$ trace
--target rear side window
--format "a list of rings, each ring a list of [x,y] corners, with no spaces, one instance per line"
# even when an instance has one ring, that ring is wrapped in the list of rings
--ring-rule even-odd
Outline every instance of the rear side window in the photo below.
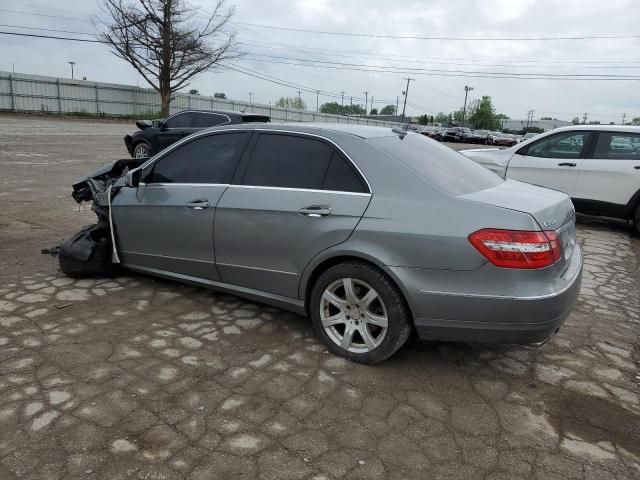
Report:
[[[187,112],[183,113],[179,113],[170,118],[164,123],[167,128],[190,128],[193,122],[195,114],[192,112]]]
[[[196,113],[195,118],[194,127],[198,128],[202,128],[211,127],[224,124],[229,122],[228,117],[223,115],[211,113]]]
[[[591,133],[587,132],[579,132],[571,131],[551,135],[529,145],[527,148],[525,155],[543,158],[563,158],[576,159],[580,157]]]
[[[640,160],[640,134],[626,133],[600,132],[593,156],[594,159],[601,159]]]
[[[390,156],[401,162],[413,172],[421,177],[443,192],[455,196],[462,195],[494,187],[502,183],[502,179],[497,175],[466,157],[443,145],[433,142],[421,135],[413,135],[409,134],[402,139],[398,136],[391,136],[371,139],[370,142],[378,147]]]
[[[367,189],[361,177],[349,163],[340,155],[334,151],[323,185],[323,189],[346,192],[366,193]]]
[[[334,150],[326,143],[313,139],[295,136],[275,134],[260,134],[255,146],[242,182],[246,185],[291,188],[321,189]]]
[[[229,184],[236,170],[239,153],[244,143],[246,133],[230,133],[206,136],[198,138],[177,148],[153,164],[150,174],[144,178],[147,184],[155,183],[189,183],[200,184],[204,183],[221,184]]]

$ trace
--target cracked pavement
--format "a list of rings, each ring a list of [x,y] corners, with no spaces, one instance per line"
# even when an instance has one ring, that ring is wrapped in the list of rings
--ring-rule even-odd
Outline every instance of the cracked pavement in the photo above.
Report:
[[[395,356],[375,368],[354,364],[329,354],[316,339],[306,318],[232,296],[140,275],[74,281],[61,275],[53,259],[38,254],[93,218],[87,207],[79,211],[68,194],[71,179],[125,154],[121,134],[131,128],[125,124],[0,115],[0,264],[0,479],[400,479],[632,479],[640,477],[640,240],[621,224],[581,218],[576,232],[586,255],[583,285],[577,306],[557,336],[541,348],[509,345],[484,345],[410,342]]]

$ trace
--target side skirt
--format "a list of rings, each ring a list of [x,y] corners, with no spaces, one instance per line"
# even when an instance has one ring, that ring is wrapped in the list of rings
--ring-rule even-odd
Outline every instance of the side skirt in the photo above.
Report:
[[[240,286],[190,276],[147,267],[141,267],[130,265],[123,265],[125,268],[142,273],[156,276],[214,290],[238,296],[287,310],[306,317],[306,312],[303,300],[286,297]]]

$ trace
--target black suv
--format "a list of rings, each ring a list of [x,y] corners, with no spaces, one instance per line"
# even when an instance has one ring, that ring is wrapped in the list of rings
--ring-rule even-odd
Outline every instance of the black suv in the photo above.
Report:
[[[470,129],[466,127],[450,127],[443,132],[441,137],[443,142],[469,142],[471,137],[472,133]]]
[[[164,120],[138,120],[136,124],[140,131],[125,136],[124,140],[127,150],[133,158],[142,158],[152,156],[180,139],[205,128],[222,125],[255,122],[270,122],[270,116],[249,113],[222,111],[186,110],[177,113]]]

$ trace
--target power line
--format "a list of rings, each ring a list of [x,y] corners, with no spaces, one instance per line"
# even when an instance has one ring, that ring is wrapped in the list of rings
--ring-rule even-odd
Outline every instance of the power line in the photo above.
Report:
[[[77,21],[88,23],[89,19],[84,19],[68,17],[64,16],[47,14],[32,12],[19,11],[7,9],[1,9],[0,7],[0,11],[9,13],[18,14],[22,14],[38,16],[52,18],[64,19],[68,20]]]
[[[60,30],[44,28],[33,27],[14,25],[0,24],[0,27],[18,28],[23,29],[32,30],[45,31],[63,33],[75,34],[86,35],[96,35],[95,33],[72,31],[64,30]]]
[[[0,31],[0,34],[9,35],[19,36],[40,38],[60,40],[75,41],[79,42],[100,43],[106,43],[100,40],[83,39],[79,38],[63,37],[52,36],[33,34],[10,32]]]
[[[244,25],[260,28],[308,33],[326,35],[375,38],[396,39],[429,40],[464,41],[550,41],[583,40],[618,39],[629,38],[640,38],[640,35],[590,35],[568,36],[540,37],[468,37],[434,36],[401,35],[379,34],[371,34],[348,32],[327,31],[307,29],[243,22],[234,22],[235,24]]]

